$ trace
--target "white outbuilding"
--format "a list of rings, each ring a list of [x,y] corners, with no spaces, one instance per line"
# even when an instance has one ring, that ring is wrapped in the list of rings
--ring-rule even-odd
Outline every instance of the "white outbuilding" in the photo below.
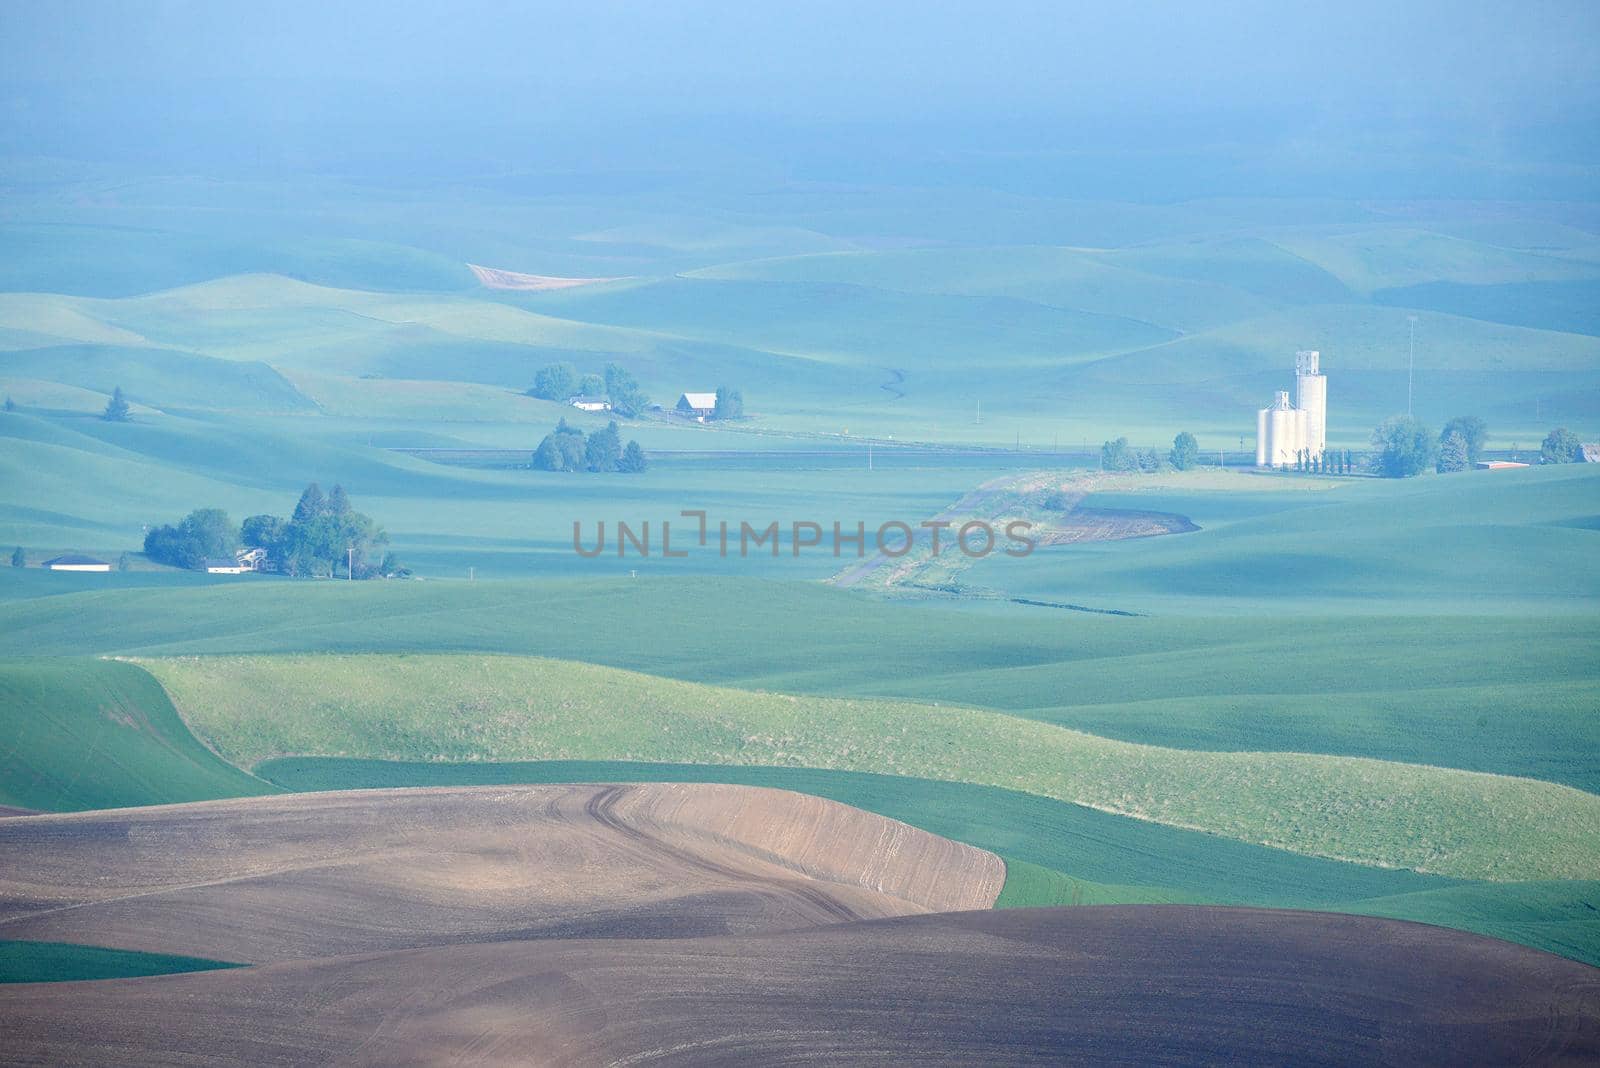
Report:
[[[43,568],[54,571],[85,572],[109,572],[113,566],[108,562],[80,554],[66,554],[46,561],[42,564]]]

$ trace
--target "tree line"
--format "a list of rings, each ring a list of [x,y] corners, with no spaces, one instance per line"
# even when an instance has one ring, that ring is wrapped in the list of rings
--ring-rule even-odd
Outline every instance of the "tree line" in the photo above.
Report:
[[[569,424],[563,417],[554,431],[546,435],[532,454],[532,466],[539,470],[551,471],[640,473],[647,469],[648,460],[637,440],[631,440],[623,447],[617,422],[611,420],[605,428],[588,434]]]
[[[1373,467],[1375,472],[1386,477],[1412,477],[1431,469],[1440,474],[1470,469],[1480,461],[1488,436],[1487,424],[1478,416],[1458,416],[1447,421],[1437,435],[1413,415],[1397,415],[1387,420],[1374,430],[1372,437],[1374,449]],[[1583,459],[1581,438],[1563,427],[1551,430],[1540,445],[1540,464],[1580,463]]]
[[[353,509],[343,488],[337,484],[325,495],[315,481],[306,487],[289,519],[267,514],[252,515],[236,528],[224,510],[212,508],[197,509],[176,524],[152,528],[144,539],[144,551],[150,559],[176,567],[203,570],[208,559],[232,559],[239,548],[262,549],[266,554],[265,569],[293,576],[331,577],[342,573],[352,578],[388,577],[409,574],[391,553],[384,553],[375,564],[372,559],[388,541],[388,536],[370,517]]]
[[[527,395],[543,399],[564,402],[575,396],[605,396],[615,414],[629,419],[637,417],[649,405],[649,398],[629,372],[616,363],[607,363],[603,375],[589,373],[581,375],[571,363],[553,363],[536,371],[533,386],[526,391]]]
[[[1134,448],[1125,436],[1104,442],[1101,449],[1101,465],[1104,470],[1123,472],[1139,471],[1149,473],[1168,467],[1178,470],[1189,470],[1199,464],[1199,449],[1197,440],[1192,433],[1185,431],[1176,435],[1171,449],[1164,455],[1152,448]]]

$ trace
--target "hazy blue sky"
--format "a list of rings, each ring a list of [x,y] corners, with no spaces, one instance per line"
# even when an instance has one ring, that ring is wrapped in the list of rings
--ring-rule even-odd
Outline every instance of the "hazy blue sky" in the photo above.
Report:
[[[215,0],[45,3],[4,0],[0,17],[0,114],[7,151],[64,154],[217,151],[247,127],[257,156],[283,149],[309,161],[361,141],[364,132],[415,128],[420,140],[440,145],[444,127],[505,157],[511,134],[550,124],[612,123],[616,137],[651,144],[650,121],[664,117],[715,142],[721,121],[776,119],[826,145],[829,129],[865,126],[935,143],[951,125],[972,130],[988,151],[1137,151],[1149,141],[1274,151],[1405,152],[1410,141],[1430,141],[1464,157],[1594,160],[1600,84],[1595,75],[1600,6],[1595,0],[1475,0],[1083,4],[1018,0],[960,3],[820,0],[791,4],[711,1],[532,3],[219,2]]]

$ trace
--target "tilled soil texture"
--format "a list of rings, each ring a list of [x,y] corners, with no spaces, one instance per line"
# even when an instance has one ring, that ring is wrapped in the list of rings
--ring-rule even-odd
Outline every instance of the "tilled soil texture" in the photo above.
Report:
[[[1326,914],[1187,906],[1102,906],[913,916],[778,933],[671,940],[582,940],[458,945],[183,976],[0,989],[6,1063],[227,1064],[328,1063],[358,1065],[456,1064],[623,1065],[1017,1065],[1042,1063],[1300,1065],[1594,1064],[1600,1061],[1600,970],[1514,945],[1437,927]]]
[[[1004,863],[993,854],[825,799],[757,787],[670,783],[379,790],[281,796],[0,820],[0,939],[70,942],[251,963],[505,939],[682,937],[786,930],[861,919],[992,906],[1005,880]]]

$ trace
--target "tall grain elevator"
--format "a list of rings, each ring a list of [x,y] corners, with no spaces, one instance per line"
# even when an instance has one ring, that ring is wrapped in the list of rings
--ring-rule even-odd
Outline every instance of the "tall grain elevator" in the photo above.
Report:
[[[1305,412],[1305,439],[1303,447],[1314,458],[1320,458],[1325,450],[1326,432],[1326,378],[1319,371],[1320,353],[1315,350],[1301,350],[1296,353],[1297,407]]]

